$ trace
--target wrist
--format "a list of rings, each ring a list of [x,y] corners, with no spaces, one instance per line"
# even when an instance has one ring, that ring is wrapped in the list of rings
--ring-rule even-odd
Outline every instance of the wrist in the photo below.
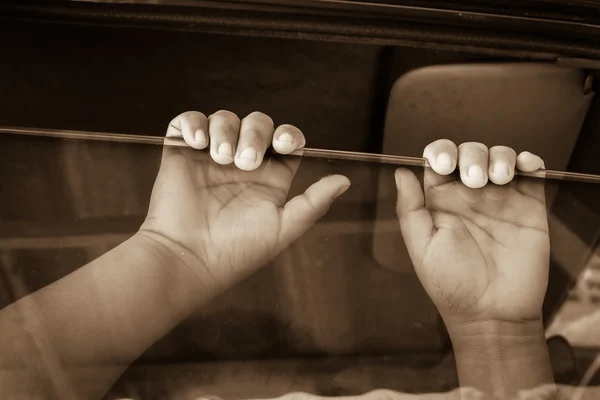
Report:
[[[449,332],[453,346],[461,386],[474,387],[484,392],[502,398],[510,398],[522,390],[531,390],[542,385],[553,384],[553,374],[541,320],[522,322],[492,321],[478,322],[449,326]]]
[[[541,319],[522,322],[501,321],[495,320],[477,321],[448,326],[448,331],[456,356],[463,355],[472,359],[484,361],[501,361],[541,356],[547,357],[547,349],[543,324]]]
[[[211,273],[205,262],[193,252],[183,246],[159,233],[147,230],[141,230],[136,233],[132,239],[140,249],[153,255],[160,263],[168,273],[180,282],[180,286],[183,291],[189,288],[190,293],[196,293],[195,296],[200,300],[205,297],[212,297],[220,293],[222,290],[219,286],[217,281]],[[198,296],[198,288],[202,288],[202,295]]]

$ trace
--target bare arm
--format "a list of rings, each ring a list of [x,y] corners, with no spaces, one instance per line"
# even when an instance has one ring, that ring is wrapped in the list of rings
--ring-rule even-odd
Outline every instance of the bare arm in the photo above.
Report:
[[[450,335],[453,343],[459,380],[461,387],[473,387],[503,399],[512,398],[517,395],[519,391],[532,389],[537,387],[554,383],[551,364],[541,321],[533,321],[525,323],[474,323],[452,328]]]
[[[57,399],[92,399],[101,397],[127,367],[149,347],[201,306],[266,264],[313,225],[351,184],[347,178],[339,175],[326,177],[310,186],[305,193],[286,202],[289,189],[300,162],[298,157],[272,159],[260,168],[266,151],[270,146],[283,155],[304,147],[305,139],[301,131],[292,125],[281,125],[276,129],[271,118],[256,111],[240,121],[232,112],[220,111],[208,117],[198,112],[183,113],[168,124],[167,137],[183,137],[190,148],[164,146],[161,166],[152,194],[148,215],[139,232],[126,242],[68,276],[14,303],[0,312],[0,394],[9,393],[11,398],[49,398],[48,393],[54,393]],[[210,143],[211,152],[199,152]],[[234,164],[236,168],[218,166]]]
[[[10,388],[14,394],[55,393],[58,398],[100,398],[127,367],[152,344],[171,330],[198,307],[216,295],[220,290],[205,276],[191,274],[186,264],[199,260],[186,258],[185,253],[176,258],[171,251],[163,251],[161,244],[148,236],[138,234],[101,257],[64,278],[16,302],[0,311],[0,355],[0,386],[5,394]]]

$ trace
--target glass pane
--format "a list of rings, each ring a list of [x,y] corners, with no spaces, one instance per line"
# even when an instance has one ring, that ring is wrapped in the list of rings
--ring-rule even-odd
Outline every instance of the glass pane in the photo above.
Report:
[[[303,156],[266,156],[262,167],[252,173],[214,163],[207,152],[169,145],[200,178],[198,190],[218,198],[222,185],[233,191],[257,188],[253,195],[281,196],[288,200],[303,193],[310,185],[329,174],[344,174],[353,184],[314,226],[262,268],[212,299],[144,352],[111,389],[107,398],[192,399],[210,395],[226,398],[273,398],[297,391],[322,396],[360,395],[381,388],[403,393],[447,392],[459,386],[449,338],[437,309],[417,277],[396,216],[397,191],[393,174],[399,166],[408,169],[426,189],[425,204],[429,212],[466,215],[474,221],[483,216],[489,224],[527,225],[536,215],[536,195],[544,196],[551,244],[550,279],[543,309],[548,337],[561,334],[570,343],[570,350],[589,362],[576,368],[585,372],[600,348],[600,310],[599,269],[597,245],[600,222],[598,177],[547,172],[548,179],[532,176],[518,176],[510,186],[467,191],[455,175],[439,182],[421,159],[306,150]],[[70,132],[22,132],[18,134],[0,134],[1,181],[0,224],[0,308],[8,309],[15,301],[57,282],[131,237],[144,222],[163,155],[163,139]],[[526,248],[511,251],[519,259],[527,259]],[[136,282],[126,282],[122,290],[136,291]],[[574,366],[566,364],[561,371],[567,376]],[[249,208],[254,206],[253,198],[246,199]],[[101,323],[111,325],[109,317]]]

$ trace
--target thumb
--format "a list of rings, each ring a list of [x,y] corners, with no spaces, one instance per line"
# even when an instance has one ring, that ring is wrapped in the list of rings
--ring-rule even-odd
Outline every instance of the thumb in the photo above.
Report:
[[[408,252],[415,267],[420,264],[426,249],[433,235],[434,231],[433,223],[431,214],[425,206],[425,198],[419,182],[414,174],[408,169],[401,168],[396,170],[395,177],[398,193],[396,209],[402,233]]]
[[[334,201],[349,188],[350,182],[347,177],[340,175],[330,175],[313,184],[302,194],[295,197],[286,203],[281,212],[281,230],[279,239],[280,245],[280,249],[283,250],[307,231],[319,219],[327,212]]]

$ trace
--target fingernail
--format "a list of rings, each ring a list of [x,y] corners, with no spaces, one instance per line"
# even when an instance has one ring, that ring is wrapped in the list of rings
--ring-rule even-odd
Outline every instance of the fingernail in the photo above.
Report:
[[[446,167],[450,168],[452,165],[452,160],[451,156],[447,153],[440,153],[437,158],[436,163],[438,167]]]
[[[231,156],[232,154],[232,148],[230,144],[226,142],[222,142],[224,143],[221,143],[218,149],[218,154],[223,155],[227,155]]]
[[[254,148],[250,147],[249,147],[242,151],[242,152],[239,157],[241,159],[249,160],[255,162],[257,154]]]
[[[291,134],[287,133],[284,133],[279,136],[278,141],[282,142],[286,142],[293,143],[293,138]]]
[[[340,196],[348,190],[350,186],[345,186],[341,188],[340,188],[336,194],[336,197],[339,197]]]
[[[502,174],[506,175],[507,176],[510,174],[508,166],[505,162],[498,162],[494,164],[493,168],[493,172],[495,175]]]
[[[470,178],[483,179],[484,177],[483,170],[477,165],[471,165],[468,170],[467,172],[467,176],[472,177]]]
[[[204,142],[206,141],[204,133],[205,132],[201,129],[197,129],[195,133],[195,141],[198,142]]]

